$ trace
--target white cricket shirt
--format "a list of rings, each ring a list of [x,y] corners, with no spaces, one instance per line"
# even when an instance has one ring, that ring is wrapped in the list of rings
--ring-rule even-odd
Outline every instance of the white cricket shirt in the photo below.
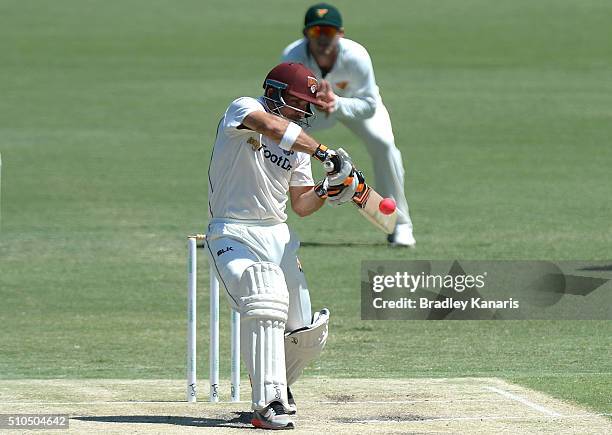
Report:
[[[338,97],[336,104],[336,110],[333,115],[340,119],[356,120],[369,118],[375,113],[376,105],[380,98],[379,89],[376,83],[371,59],[365,47],[350,39],[342,38],[338,41],[339,47],[338,56],[331,70],[323,77],[322,72],[315,60],[308,51],[308,40],[304,38],[294,42],[285,48],[282,57],[282,62],[298,62],[304,64],[314,72],[318,79],[324,79],[331,83],[334,92]]]
[[[219,124],[209,167],[209,218],[249,221],[261,221],[261,223],[281,223],[287,220],[286,208],[289,186],[314,186],[309,154],[293,151],[286,151],[280,148],[274,140],[248,129],[237,129],[247,115],[255,111],[266,111],[262,98],[241,97],[233,101],[229,106]]]

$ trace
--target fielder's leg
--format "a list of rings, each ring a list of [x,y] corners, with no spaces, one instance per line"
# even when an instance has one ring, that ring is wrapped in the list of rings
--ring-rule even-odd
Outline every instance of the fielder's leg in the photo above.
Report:
[[[345,125],[358,137],[363,140],[367,147],[373,163],[375,179],[375,188],[383,197],[392,197],[396,202],[398,213],[396,231],[393,236],[395,244],[412,246],[416,243],[413,237],[413,227],[409,212],[409,208],[404,191],[404,170],[401,153],[395,144],[390,118],[387,109],[379,99],[375,114],[370,118],[363,120],[344,121]]]

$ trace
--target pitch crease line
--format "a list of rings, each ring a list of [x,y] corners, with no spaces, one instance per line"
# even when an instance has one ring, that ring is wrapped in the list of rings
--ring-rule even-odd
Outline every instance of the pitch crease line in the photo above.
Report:
[[[182,405],[190,406],[192,404],[184,400],[178,400],[176,401],[100,401],[78,402],[0,402],[0,406],[5,405],[83,405],[111,405],[115,404],[120,405],[135,404],[139,405],[148,404]],[[203,400],[195,403],[202,404],[210,403],[213,404],[233,404],[250,403],[250,401],[228,401],[210,402],[207,400]]]
[[[452,399],[438,400],[434,399],[430,400],[425,399],[421,400],[385,401],[300,401],[300,403],[309,404],[329,404],[333,405],[368,404],[401,404],[424,403],[442,403],[465,402],[491,402],[491,399]],[[3,405],[109,405],[116,404],[120,405],[131,404],[168,404],[179,405],[183,404],[188,405],[187,401],[100,401],[78,402],[19,402],[14,401],[10,402],[0,402],[0,406]],[[227,404],[250,403],[250,401],[240,401],[236,402],[226,401],[220,401],[215,403]],[[205,404],[211,402],[205,401],[200,401],[199,404]]]
[[[491,391],[515,401],[519,402],[527,406],[544,414],[555,417],[561,417],[561,414],[538,404],[528,400],[522,397],[504,390],[495,387],[485,386],[484,389]]]
[[[491,398],[487,399],[446,399],[442,400],[436,399],[409,400],[391,401],[325,401],[306,402],[304,403],[323,404],[338,404],[342,405],[349,404],[401,404],[424,403],[442,403],[465,402],[491,402]]]
[[[513,416],[477,416],[473,417],[450,417],[432,418],[409,420],[386,420],[374,419],[349,421],[352,423],[374,424],[395,423],[393,424],[402,423],[423,423],[447,421],[497,420],[537,420],[543,418],[533,416],[529,417]],[[596,413],[592,414],[560,415],[554,417],[562,419],[572,419],[587,418],[612,415],[609,413]]]

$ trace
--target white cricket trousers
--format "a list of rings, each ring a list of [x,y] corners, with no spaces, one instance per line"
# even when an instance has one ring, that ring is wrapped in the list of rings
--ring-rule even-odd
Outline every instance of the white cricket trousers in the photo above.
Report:
[[[312,318],[310,297],[305,277],[296,254],[301,242],[285,223],[277,224],[263,225],[259,222],[250,224],[238,223],[232,220],[214,219],[208,224],[207,241],[209,259],[220,281],[221,287],[226,289],[225,293],[232,308],[239,310],[237,299],[239,282],[245,269],[257,262],[265,261],[274,263],[281,268],[284,276],[289,294],[289,304],[288,319],[286,323],[286,330],[290,331],[310,325]]]

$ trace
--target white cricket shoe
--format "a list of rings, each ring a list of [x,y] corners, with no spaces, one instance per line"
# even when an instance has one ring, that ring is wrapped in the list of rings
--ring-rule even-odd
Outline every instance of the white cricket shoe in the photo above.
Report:
[[[277,401],[272,401],[267,407],[260,411],[254,411],[252,421],[251,419],[251,424],[257,428],[276,430],[294,429],[294,423],[285,410],[282,404]]]
[[[388,236],[388,241],[392,246],[399,247],[407,247],[414,248],[416,244],[416,241],[413,235],[413,230],[411,225],[406,223],[407,224],[397,224],[393,233]]]

